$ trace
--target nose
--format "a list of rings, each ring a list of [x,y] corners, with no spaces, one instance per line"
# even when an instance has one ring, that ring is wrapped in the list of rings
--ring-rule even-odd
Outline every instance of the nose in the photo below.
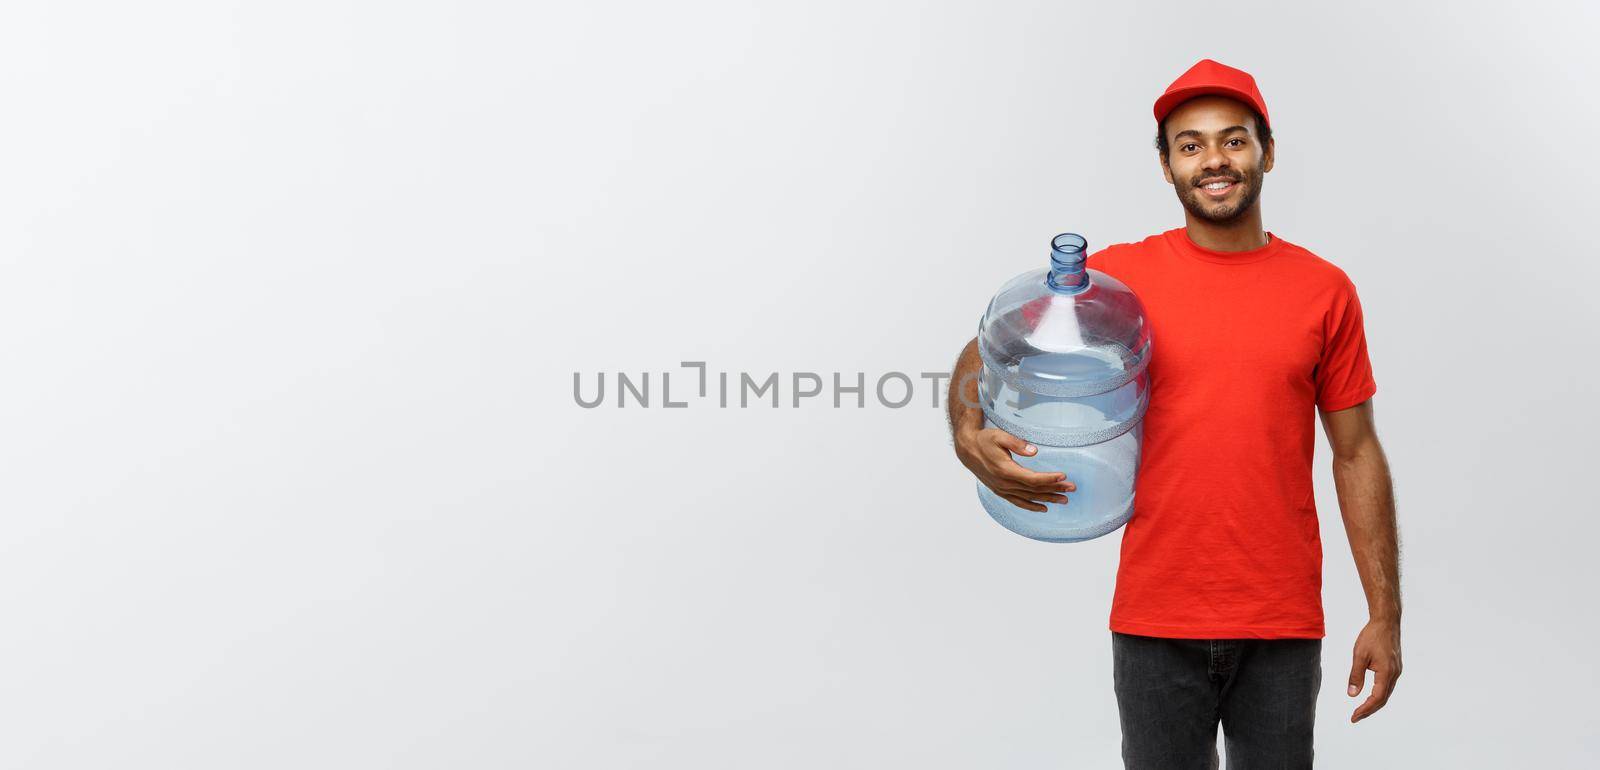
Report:
[[[1222,175],[1223,170],[1228,168],[1228,159],[1226,155],[1219,147],[1211,146],[1204,150],[1200,159],[1202,169],[1205,176]]]

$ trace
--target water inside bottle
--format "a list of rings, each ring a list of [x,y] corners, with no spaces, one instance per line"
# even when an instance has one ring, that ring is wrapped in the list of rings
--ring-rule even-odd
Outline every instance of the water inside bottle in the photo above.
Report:
[[[1070,398],[1038,394],[1031,389],[1042,383],[1079,385],[1111,381],[1123,372],[1123,364],[1119,356],[1101,349],[1085,348],[1077,351],[1036,354],[1020,359],[1017,378],[1023,389],[1019,391],[1007,384],[1001,384],[995,403],[1015,412],[1016,419],[1034,425],[1071,425],[1084,432],[1114,426],[1127,420],[1138,407],[1139,383],[1132,381],[1105,393]]]

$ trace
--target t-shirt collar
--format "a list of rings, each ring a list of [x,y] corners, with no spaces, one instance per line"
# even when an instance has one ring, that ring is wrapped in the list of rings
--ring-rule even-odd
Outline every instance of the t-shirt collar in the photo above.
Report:
[[[1168,241],[1176,251],[1196,259],[1221,264],[1242,264],[1255,262],[1269,258],[1282,249],[1283,241],[1267,230],[1268,243],[1260,248],[1242,251],[1217,251],[1199,246],[1190,239],[1186,226],[1167,231]]]

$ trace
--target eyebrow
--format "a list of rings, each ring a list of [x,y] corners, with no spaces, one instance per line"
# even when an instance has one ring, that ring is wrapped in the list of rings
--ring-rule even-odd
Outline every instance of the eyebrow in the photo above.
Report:
[[[1190,136],[1198,138],[1204,137],[1199,131],[1190,129],[1181,131],[1174,136],[1172,140],[1176,141],[1186,136]],[[1241,125],[1234,125],[1221,130],[1217,134],[1224,135],[1236,131],[1246,131],[1247,129]]]

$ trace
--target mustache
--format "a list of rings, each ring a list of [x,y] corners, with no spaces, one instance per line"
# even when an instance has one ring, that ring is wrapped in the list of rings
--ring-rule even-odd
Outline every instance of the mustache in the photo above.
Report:
[[[1242,182],[1244,177],[1224,174],[1206,174],[1192,179],[1192,186],[1198,187],[1203,179],[1211,179],[1214,181],[1217,179],[1226,179],[1236,183]]]

